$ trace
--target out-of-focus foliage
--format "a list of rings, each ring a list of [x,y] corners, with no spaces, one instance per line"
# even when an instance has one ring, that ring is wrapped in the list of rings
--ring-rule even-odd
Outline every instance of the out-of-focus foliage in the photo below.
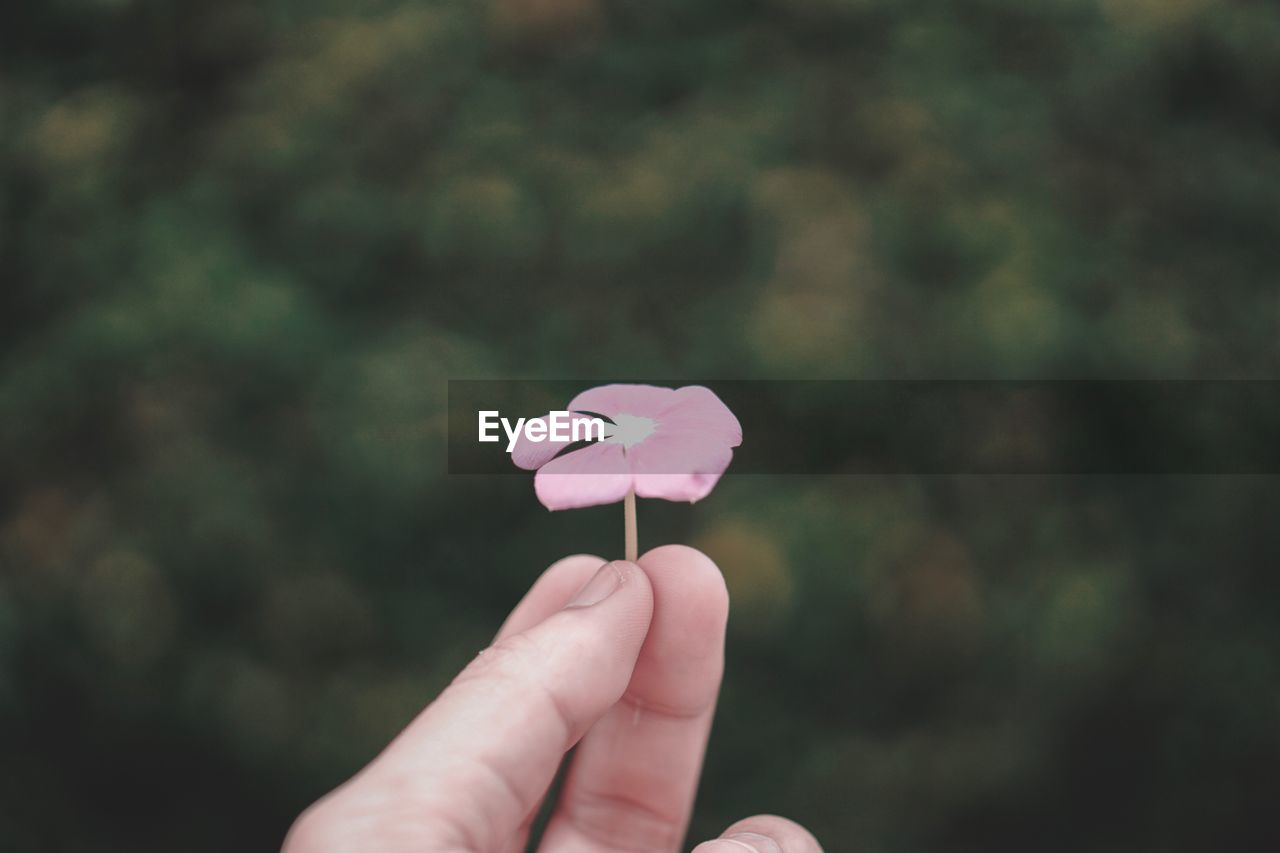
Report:
[[[356,770],[471,657],[544,565],[569,551],[617,552],[617,507],[547,516],[524,480],[448,478],[443,467],[446,377],[1275,377],[1280,316],[1280,8],[1246,0],[703,0],[482,0],[478,2],[54,0],[6,8],[0,51],[0,849],[8,851],[272,850],[299,808]],[[1280,849],[1273,811],[1280,754],[1280,551],[1274,478],[730,479],[697,508],[642,505],[643,539],[699,544],[722,564],[734,598],[728,675],[694,830],[704,838],[747,813],[774,810],[806,822],[837,851],[1189,851]]]

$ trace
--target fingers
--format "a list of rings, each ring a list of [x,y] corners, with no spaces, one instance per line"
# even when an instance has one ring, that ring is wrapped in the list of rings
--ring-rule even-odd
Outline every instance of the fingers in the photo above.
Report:
[[[572,574],[581,568],[549,570],[545,586],[512,616],[535,624],[520,632],[510,632],[483,653],[364,771],[320,804],[311,825],[364,827],[359,850],[499,849],[518,829],[550,784],[563,756],[589,726],[618,701],[627,686],[649,626],[653,603],[652,589],[644,572],[633,563],[604,563],[571,601],[539,623],[535,618],[559,598],[562,571]],[[377,837],[383,825],[396,827],[394,839]]]
[[[770,815],[760,815],[737,822],[724,832],[719,839],[706,842],[695,847],[693,853],[822,853],[822,848],[812,834],[797,824],[784,818]]]
[[[701,553],[683,546],[667,546],[650,552],[639,560],[653,587],[654,609],[650,629],[623,699],[597,722],[580,743],[541,848],[548,853],[612,850],[678,851],[688,823],[723,670],[723,651],[729,600],[718,568]]]

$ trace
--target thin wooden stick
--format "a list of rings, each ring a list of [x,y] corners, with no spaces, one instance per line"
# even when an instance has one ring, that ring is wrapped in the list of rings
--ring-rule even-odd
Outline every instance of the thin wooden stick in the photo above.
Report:
[[[625,551],[625,559],[630,562],[636,562],[638,558],[638,542],[636,504],[636,497],[633,489],[627,493],[624,502],[624,519],[625,533],[624,537]]]

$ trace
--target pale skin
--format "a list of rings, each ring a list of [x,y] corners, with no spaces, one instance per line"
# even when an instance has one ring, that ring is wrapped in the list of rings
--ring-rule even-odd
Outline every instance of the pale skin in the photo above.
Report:
[[[669,853],[682,850],[723,671],[728,598],[721,574],[708,557],[684,546],[663,546],[630,563],[577,555],[557,562],[542,575],[506,620],[494,641],[384,751],[354,777],[306,810],[291,828],[282,853],[519,853],[527,848],[529,827],[567,750],[578,746],[539,849],[540,853]],[[822,853],[815,838],[792,820],[760,814],[732,824],[718,838],[696,845],[693,853]]]

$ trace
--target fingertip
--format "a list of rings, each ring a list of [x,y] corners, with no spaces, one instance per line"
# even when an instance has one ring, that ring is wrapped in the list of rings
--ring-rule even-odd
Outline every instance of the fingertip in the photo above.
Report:
[[[565,567],[579,567],[583,565],[589,565],[597,567],[607,561],[603,558],[593,554],[579,553],[566,556],[552,563],[543,573],[541,577],[545,577],[561,572],[573,570]]]
[[[585,553],[567,556],[556,561],[546,568],[534,583],[530,590],[530,595],[537,589],[547,596],[558,598],[557,609],[576,593],[584,584],[588,582],[607,561],[601,557]]]
[[[569,716],[588,726],[624,695],[651,624],[654,597],[649,579],[637,564],[620,561],[603,562],[579,590],[557,612],[529,630],[506,640],[517,644],[518,665],[535,674],[546,690],[578,711]],[[575,730],[575,739],[585,729]]]
[[[579,591],[608,561],[601,557],[589,554],[575,554],[563,558],[551,564],[535,582],[534,588],[541,588],[543,595],[553,599],[551,610],[559,609]]]
[[[655,599],[655,623],[660,621],[665,631],[665,636],[681,645],[683,653],[694,658],[722,655],[729,610],[728,590],[722,573],[711,559],[696,549],[682,545],[665,545],[647,552],[639,561],[653,586]]]
[[[727,587],[723,574],[711,558],[694,548],[679,544],[669,544],[652,549],[640,557],[639,561],[656,588],[678,590],[681,598],[692,599],[706,617],[722,613],[727,618],[729,599]]]
[[[654,609],[655,594],[649,576],[636,564],[621,560],[601,563],[562,606],[562,614],[580,611],[604,611],[601,617],[593,617],[580,628],[590,636],[603,630],[596,618],[602,619],[613,642],[621,642],[623,647],[629,647],[632,641],[640,643],[648,632]]]
[[[655,593],[652,582],[647,574],[638,564],[622,560],[616,560],[605,563],[601,570],[607,567],[617,573],[619,580],[618,593],[610,596],[611,600],[625,597],[628,607],[636,618],[642,621],[646,633],[654,611]]]
[[[588,554],[576,554],[557,560],[544,570],[506,619],[495,637],[496,641],[524,631],[540,623],[565,606],[606,561],[600,557]]]
[[[683,544],[674,543],[658,546],[649,550],[639,558],[640,564],[646,564],[651,562],[664,564],[669,563],[679,563],[689,565],[699,564],[707,566],[719,572],[710,557],[695,548]]]

